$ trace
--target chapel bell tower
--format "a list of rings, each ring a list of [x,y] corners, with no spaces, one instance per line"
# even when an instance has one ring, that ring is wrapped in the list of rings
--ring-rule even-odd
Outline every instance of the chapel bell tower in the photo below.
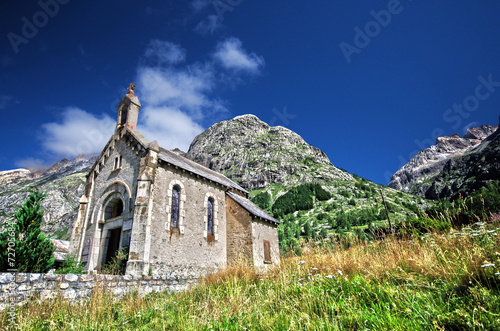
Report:
[[[136,97],[134,92],[135,86],[132,82],[128,88],[128,93],[124,96],[119,105],[117,109],[118,113],[116,130],[127,127],[131,130],[135,130],[137,126],[138,117],[139,109],[141,105],[138,98]]]

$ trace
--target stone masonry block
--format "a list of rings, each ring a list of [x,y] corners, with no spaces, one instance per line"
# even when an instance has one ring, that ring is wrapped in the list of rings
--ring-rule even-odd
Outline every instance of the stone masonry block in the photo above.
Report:
[[[78,281],[78,275],[72,274],[69,274],[65,275],[64,279],[69,282],[74,282]]]
[[[16,283],[22,283],[27,281],[28,279],[28,274],[24,273],[18,273],[16,276]]]
[[[15,275],[11,273],[0,273],[0,284],[7,284],[15,280]]]
[[[42,275],[42,274],[37,273],[33,273],[31,274],[30,274],[29,278],[30,282],[35,282],[40,280]]]

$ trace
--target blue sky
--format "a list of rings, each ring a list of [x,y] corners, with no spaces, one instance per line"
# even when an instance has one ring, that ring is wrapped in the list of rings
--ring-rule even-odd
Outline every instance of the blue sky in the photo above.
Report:
[[[427,1],[409,0],[357,1],[297,0],[279,1],[239,0],[141,1],[107,1],[100,3],[64,0],[18,1],[8,0],[1,3],[0,82],[0,111],[2,115],[0,170],[45,165],[86,152],[99,152],[112,133],[118,103],[130,82],[137,84],[136,94],[142,102],[139,129],[150,140],[157,139],[163,147],[187,149],[194,136],[218,121],[249,113],[270,124],[284,126],[298,133],[309,143],[325,151],[333,164],[350,172],[382,184],[419,150],[433,144],[437,135],[464,134],[468,127],[483,124],[497,125],[500,105],[500,3],[496,1]]]

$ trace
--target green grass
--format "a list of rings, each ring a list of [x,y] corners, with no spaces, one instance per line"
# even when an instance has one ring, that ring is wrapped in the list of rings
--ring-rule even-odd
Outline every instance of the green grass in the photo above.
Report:
[[[35,300],[19,309],[17,320],[22,330],[426,330],[500,330],[500,238],[498,225],[485,224],[443,234],[428,234],[416,239],[408,238],[398,239],[392,237],[366,245],[356,244],[345,250],[328,244],[302,246],[303,256],[282,258],[280,266],[265,272],[242,266],[236,266],[208,276],[189,291],[175,294],[155,293],[142,298],[134,293],[120,300],[114,300],[102,288],[95,291],[90,300],[77,304],[57,299],[40,303]],[[0,318],[0,326],[8,326],[7,317],[4,313]],[[481,267],[488,263],[496,264],[491,267]]]

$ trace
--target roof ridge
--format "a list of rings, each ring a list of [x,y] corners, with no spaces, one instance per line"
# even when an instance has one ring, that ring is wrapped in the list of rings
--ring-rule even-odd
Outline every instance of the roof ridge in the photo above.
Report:
[[[192,160],[184,156],[175,153],[165,148],[160,147],[160,151],[159,155],[160,159],[173,165],[189,171],[208,179],[219,183],[225,186],[236,189],[244,193],[248,194],[248,192],[238,184],[233,181],[224,175],[203,165]],[[175,160],[181,162],[188,163],[185,165],[179,164],[175,164]],[[208,177],[218,177],[221,179],[219,181]],[[186,169],[186,166],[190,166],[194,169]],[[206,172],[209,174],[204,174],[201,172]],[[162,156],[162,152],[163,154],[163,159]]]

